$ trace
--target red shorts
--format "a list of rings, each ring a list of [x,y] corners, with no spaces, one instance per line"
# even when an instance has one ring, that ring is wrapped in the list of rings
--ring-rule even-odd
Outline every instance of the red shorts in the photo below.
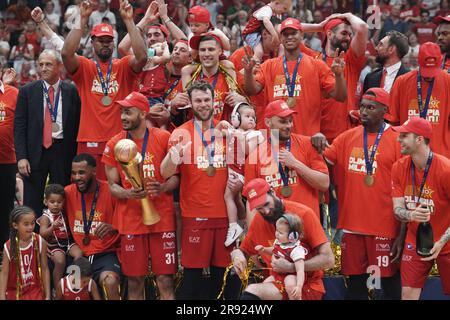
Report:
[[[311,288],[307,282],[305,282],[302,288],[302,300],[322,300],[324,293],[315,290]],[[289,274],[280,275],[276,276],[273,274],[271,274],[275,277],[275,281],[273,283],[277,288],[282,295],[282,300],[289,300],[288,294],[287,294],[284,283],[284,278]]]
[[[139,277],[147,275],[149,270],[149,256],[151,260],[151,270],[157,275],[167,275],[176,274],[178,267],[178,261],[175,232],[164,232],[138,235],[121,235],[121,246],[119,254],[119,258],[124,275],[134,277]]]
[[[96,162],[96,178],[99,180],[107,181],[105,170],[105,166],[101,161],[104,150],[106,146],[106,142],[78,142],[77,154],[85,153],[89,154],[95,158]]]
[[[423,288],[430,271],[435,261],[421,261],[421,257],[417,255],[415,245],[411,244],[405,243],[401,264],[401,281],[403,287],[419,288]],[[436,260],[442,284],[443,290],[446,295],[450,295],[450,253],[439,255]]]
[[[181,263],[183,267],[190,268],[205,268],[210,266],[223,267],[227,267],[231,261],[230,255],[232,247],[225,247],[224,243],[226,238],[228,227],[228,219],[224,218],[204,219],[198,220],[198,218],[182,218],[182,237],[181,242],[182,250]]]
[[[380,268],[380,273],[381,277],[391,277],[399,270],[399,263],[391,263],[390,251],[394,241],[394,239],[384,238],[374,236],[344,233],[341,245],[341,273],[344,275],[358,275],[368,273],[368,266],[376,266]]]
[[[44,299],[40,286],[37,286],[37,285],[30,288],[24,293],[20,296],[20,300],[44,300]],[[9,300],[16,300],[16,290],[7,290],[6,295],[6,299]]]

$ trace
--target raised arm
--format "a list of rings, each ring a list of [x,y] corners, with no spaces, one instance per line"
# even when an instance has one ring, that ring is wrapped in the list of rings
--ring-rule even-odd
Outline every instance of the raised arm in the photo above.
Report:
[[[61,51],[61,55],[65,68],[69,73],[69,74],[73,74],[77,71],[80,64],[78,55],[75,53],[78,49],[82,36],[82,26],[87,25],[91,14],[95,6],[89,1],[83,1],[80,5],[80,21],[79,25],[74,25],[74,27],[69,33],[64,43],[64,45]]]
[[[263,87],[259,82],[255,80],[253,70],[256,63],[254,59],[252,57],[246,56],[245,56],[242,61],[244,70],[244,76],[245,90],[248,95],[255,95],[259,93],[263,88]]]
[[[155,0],[158,5],[158,10],[162,21],[169,31],[173,39],[177,41],[181,39],[185,39],[187,38],[183,31],[172,21],[168,15],[167,10],[167,4],[165,4],[164,0]]]

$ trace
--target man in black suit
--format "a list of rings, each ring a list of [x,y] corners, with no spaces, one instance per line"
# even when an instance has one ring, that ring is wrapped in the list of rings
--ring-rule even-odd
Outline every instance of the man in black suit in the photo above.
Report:
[[[402,64],[401,59],[408,53],[409,49],[408,39],[404,34],[397,31],[389,31],[383,39],[382,38],[376,48],[377,51],[376,62],[382,66],[379,68],[366,75],[364,82],[363,92],[366,92],[369,88],[376,87],[381,87],[389,93],[396,78],[401,75],[409,71],[411,71]]]
[[[38,216],[42,214],[43,200],[43,194],[48,174],[50,183],[56,183],[66,186],[70,181],[71,162],[76,153],[76,138],[78,133],[81,102],[76,87],[61,80],[59,74],[62,64],[60,56],[55,50],[44,50],[40,55],[38,61],[38,67],[41,79],[32,82],[20,88],[18,96],[14,121],[14,133],[16,156],[18,163],[18,169],[24,180],[24,204],[33,208]]]

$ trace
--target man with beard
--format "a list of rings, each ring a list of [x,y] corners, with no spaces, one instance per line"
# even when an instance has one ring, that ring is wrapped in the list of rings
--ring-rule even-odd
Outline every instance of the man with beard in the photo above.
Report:
[[[412,117],[401,126],[392,129],[400,133],[398,140],[401,147],[401,152],[404,156],[392,166],[392,195],[394,214],[399,221],[407,223],[408,227],[401,265],[402,295],[402,300],[418,300],[432,266],[436,262],[439,270],[444,294],[450,295],[450,169],[450,160],[435,152],[429,145],[432,138],[432,125],[427,120],[417,117]],[[427,222],[431,225],[433,245],[430,252],[422,252],[422,248],[416,247],[420,224]]]
[[[161,162],[167,154],[167,148],[170,135],[167,131],[153,127],[147,129],[145,119],[150,107],[148,100],[142,93],[132,92],[123,100],[116,101],[120,107],[123,131],[115,136],[107,143],[103,156],[111,194],[118,199],[115,215],[115,226],[118,230],[121,237],[121,246],[119,257],[124,275],[128,277],[128,300],[143,300],[145,279],[149,269],[149,256],[151,260],[151,269],[156,275],[156,281],[162,300],[175,299],[174,291],[173,276],[177,271],[178,266],[175,231],[175,215],[172,192],[179,184],[178,176],[173,176],[166,180],[161,175],[159,170]],[[145,186],[144,190],[135,190],[128,180],[119,162],[115,159],[114,150],[118,142],[123,139],[131,139],[136,143],[138,152],[142,155],[142,176]],[[160,221],[152,225],[145,225],[142,219],[143,211],[140,199],[145,198],[153,202],[154,206],[160,217]]]
[[[437,17],[438,26],[436,30],[437,42],[443,55],[443,59],[442,68],[443,69],[450,73],[450,15],[444,17]]]
[[[366,92],[369,88],[378,87],[383,88],[386,92],[390,93],[393,84],[397,77],[410,71],[408,68],[403,65],[402,58],[408,53],[409,49],[408,38],[403,34],[397,31],[389,31],[383,39],[381,39],[376,48],[377,51],[376,62],[380,64],[382,68],[378,68],[365,77],[363,91]]]
[[[270,137],[264,147],[257,148],[247,159],[245,166],[245,181],[249,182],[256,178],[262,178],[270,184],[275,194],[282,199],[298,202],[310,208],[320,217],[319,206],[319,191],[323,192],[328,190],[329,182],[328,169],[322,157],[312,146],[310,137],[292,133],[293,116],[296,112],[288,107],[284,100],[277,100],[268,104],[265,109],[264,120],[270,131]]]
[[[430,148],[446,157],[450,157],[450,122],[448,121],[450,116],[450,77],[448,73],[442,69],[442,55],[439,47],[436,43],[427,42],[420,46],[418,60],[420,69],[411,71],[399,77],[395,82],[391,91],[390,104],[391,122],[394,124],[403,123],[413,116],[419,116],[429,121],[433,127],[433,137]]]
[[[365,65],[366,61],[365,53],[368,34],[368,25],[358,17],[350,13],[343,14],[333,14],[320,24],[303,24],[304,32],[322,32],[326,35],[323,44],[322,59],[331,67],[334,57],[336,57],[336,52],[340,53],[343,52],[345,64],[344,71],[344,76],[347,87],[347,100],[343,102],[328,98],[322,98],[322,113],[320,126],[320,130],[327,138],[330,142],[338,135],[351,127],[351,119],[349,113],[356,108],[355,94],[359,79],[360,74]]]
[[[334,256],[326,236],[316,215],[310,208],[298,203],[278,198],[264,179],[258,178],[249,182],[242,193],[247,198],[251,210],[256,209],[257,213],[249,226],[248,232],[239,249],[235,249],[231,254],[234,267],[238,275],[243,276],[246,269],[248,257],[259,253],[254,247],[258,245],[267,246],[272,246],[275,239],[275,222],[285,213],[290,213],[299,216],[303,222],[304,236],[302,243],[308,251],[305,261],[305,281],[302,292],[302,300],[321,300],[325,291],[322,279],[324,270],[334,266]],[[275,287],[271,284],[250,284],[242,294],[241,300],[280,300],[285,297],[283,289]],[[275,256],[262,255],[262,257],[267,266],[272,267],[274,272],[281,273],[288,273],[295,272],[294,264],[289,262],[285,259]]]
[[[255,95],[264,90],[266,103],[281,99],[286,101],[290,108],[295,109],[298,113],[294,118],[294,127],[293,132],[305,135],[312,135],[320,131],[321,97],[325,95],[339,101],[345,101],[347,93],[344,75],[343,52],[335,58],[331,69],[322,61],[302,53],[300,47],[303,35],[301,23],[297,19],[289,18],[282,22],[280,30],[281,38],[285,53],[283,56],[268,60],[261,65],[261,69],[255,77],[253,71],[256,62],[247,56],[243,58],[245,89],[249,95]]]
[[[381,283],[383,290],[383,299],[400,299],[399,259],[401,255],[405,229],[400,230],[400,225],[392,215],[390,190],[392,165],[400,158],[400,152],[397,141],[398,136],[384,120],[388,110],[389,102],[389,94],[381,88],[371,88],[363,95],[360,107],[360,114],[362,125],[344,132],[335,139],[329,148],[325,148],[327,141],[324,135],[320,134],[313,136],[311,140],[319,152],[323,153],[327,162],[336,168],[336,174],[342,178],[336,185],[339,208],[338,223],[337,228],[345,230],[342,238],[341,273],[347,277],[347,299],[356,300],[368,300],[367,280],[369,275],[368,267],[374,265],[380,268]]]
[[[107,141],[121,130],[120,112],[113,102],[125,98],[128,94],[136,89],[138,76],[147,61],[146,47],[143,38],[133,22],[133,11],[131,5],[125,0],[120,0],[120,13],[130,36],[134,55],[129,55],[119,59],[111,59],[114,47],[114,37],[111,25],[101,24],[94,26],[91,32],[92,41],[95,57],[91,60],[76,54],[82,35],[82,26],[86,25],[94,7],[90,1],[83,1],[80,6],[80,24],[74,27],[68,35],[61,53],[66,70],[71,74],[80,94],[82,107],[81,112],[80,130],[78,136],[78,152],[90,153],[95,157],[99,165],[98,172],[98,179],[106,180],[103,163],[99,162]]]
[[[120,265],[116,253],[120,239],[118,233],[112,226],[117,201],[111,194],[107,183],[96,179],[96,161],[90,154],[79,154],[72,161],[72,179],[73,183],[65,188],[65,211],[70,232],[74,240],[91,263],[94,274],[93,278],[103,290],[105,299],[120,300]]]
[[[183,275],[183,282],[178,299],[201,299],[202,285],[201,277],[203,268],[210,268],[211,282],[208,299],[215,299],[219,293],[222,284],[224,272],[230,261],[231,247],[225,247],[224,243],[227,235],[228,223],[227,213],[223,195],[227,184],[228,174],[226,163],[226,151],[227,147],[225,139],[218,135],[217,121],[213,118],[214,110],[213,104],[214,96],[213,89],[207,81],[194,81],[187,91],[194,116],[193,120],[185,123],[173,131],[169,143],[169,152],[161,164],[161,175],[167,179],[175,175],[179,175],[180,183],[180,202],[182,219],[181,264],[184,268]],[[215,41],[210,41],[213,46]]]
[[[24,204],[31,207],[38,217],[42,214],[44,189],[49,175],[49,183],[56,183],[65,186],[70,183],[71,162],[76,153],[76,139],[78,132],[80,117],[80,98],[75,87],[65,82],[60,79],[61,59],[58,53],[53,50],[46,49],[40,55],[37,63],[41,80],[34,81],[20,88],[18,96],[14,118],[14,141],[18,170],[24,181]]]

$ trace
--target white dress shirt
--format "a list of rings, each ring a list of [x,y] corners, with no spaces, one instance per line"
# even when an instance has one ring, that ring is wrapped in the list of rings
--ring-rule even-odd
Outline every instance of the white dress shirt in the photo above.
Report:
[[[55,139],[63,139],[63,134],[62,113],[62,93],[61,91],[59,95],[58,108],[56,120],[57,125],[58,123],[59,129],[56,133],[52,131],[52,138]],[[61,81],[62,80],[58,80],[53,86],[54,90],[54,95],[55,103],[56,105],[56,101],[59,85],[60,87]],[[43,106],[44,118],[42,119],[45,119],[45,112],[48,107],[47,108],[47,103],[45,98],[44,91],[43,92],[43,102],[44,100]],[[50,85],[51,84],[47,83],[44,79],[44,83],[48,91]]]
[[[385,68],[387,72],[384,83],[384,90],[386,90],[389,94],[390,92],[397,74],[401,66],[401,61],[399,61],[399,62],[386,68]]]

